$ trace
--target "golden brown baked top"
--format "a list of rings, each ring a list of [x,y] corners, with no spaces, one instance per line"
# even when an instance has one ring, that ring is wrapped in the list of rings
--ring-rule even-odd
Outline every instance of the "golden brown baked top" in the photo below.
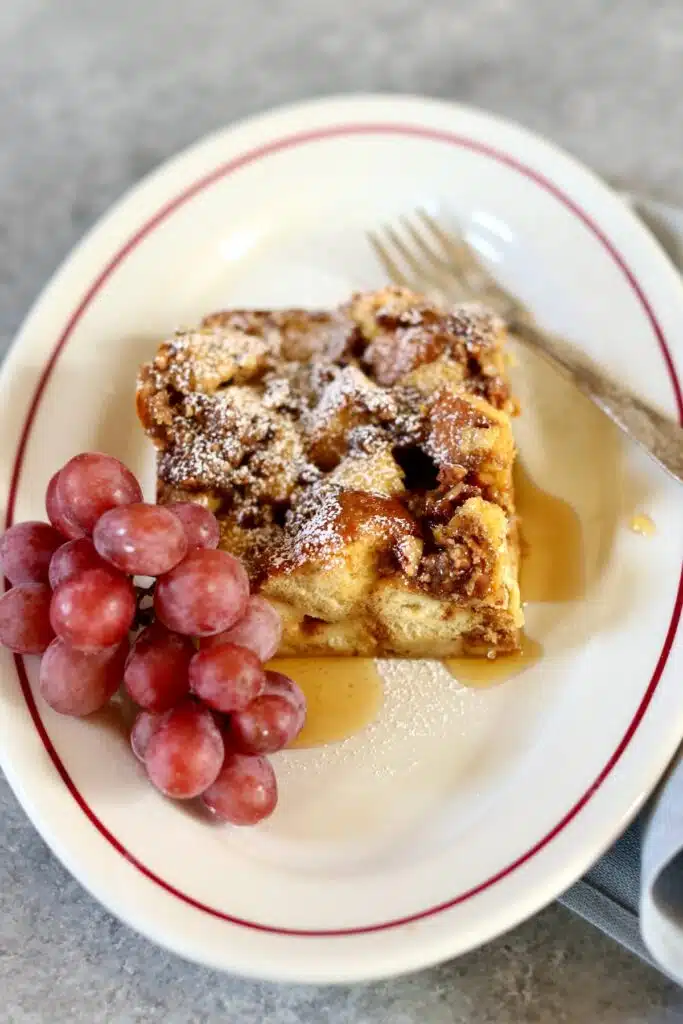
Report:
[[[222,545],[244,558],[255,583],[308,566],[324,567],[360,537],[372,537],[376,575],[401,577],[402,585],[439,597],[483,599],[494,585],[500,545],[481,510],[494,505],[503,512],[507,533],[515,529],[511,471],[515,451],[508,417],[516,411],[505,376],[504,323],[483,308],[468,304],[445,310],[405,289],[388,288],[375,293],[359,294],[335,312],[237,311],[209,315],[198,329],[180,332],[162,344],[154,360],[140,369],[137,412],[158,449],[159,500],[200,499],[215,511],[221,523]]]

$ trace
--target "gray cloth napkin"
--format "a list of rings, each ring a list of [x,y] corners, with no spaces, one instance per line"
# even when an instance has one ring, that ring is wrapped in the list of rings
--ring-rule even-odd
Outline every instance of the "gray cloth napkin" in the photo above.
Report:
[[[652,957],[670,977],[683,985],[683,757],[680,753],[655,799],[652,812],[643,837],[640,894],[640,927],[643,940]]]
[[[560,898],[560,902],[602,930],[643,959],[658,967],[678,983],[683,984],[683,754],[679,753],[664,781],[650,803],[622,837],[586,875]],[[624,197],[653,232],[678,268],[683,272],[683,210],[631,196]]]
[[[560,902],[598,928],[635,954],[650,963],[655,963],[641,936],[639,914],[643,836],[646,829],[646,813],[644,812],[618,841],[584,877],[560,897]],[[678,833],[679,846],[683,848],[683,826]],[[681,950],[683,954],[683,928],[681,934]]]

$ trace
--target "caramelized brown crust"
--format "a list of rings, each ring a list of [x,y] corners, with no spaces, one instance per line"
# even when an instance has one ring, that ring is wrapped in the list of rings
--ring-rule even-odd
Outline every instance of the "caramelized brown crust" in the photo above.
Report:
[[[182,332],[161,345],[155,359],[140,369],[137,397],[139,418],[158,449],[158,500],[201,500],[216,512],[221,525],[221,545],[245,559],[253,583],[278,604],[285,618],[285,653],[455,654],[464,649],[514,649],[522,620],[516,577],[517,547],[511,472],[515,453],[509,418],[516,411],[505,377],[504,326],[494,315],[474,305],[445,310],[405,290],[390,288],[353,297],[347,305],[331,313],[238,311],[209,315],[198,329]]]

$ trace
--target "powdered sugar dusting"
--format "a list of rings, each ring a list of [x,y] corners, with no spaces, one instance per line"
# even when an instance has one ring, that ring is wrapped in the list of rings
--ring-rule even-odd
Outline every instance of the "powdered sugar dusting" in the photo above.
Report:
[[[375,662],[384,684],[384,702],[377,720],[360,733],[342,742],[300,752],[286,752],[278,762],[278,776],[296,775],[301,772],[323,773],[331,768],[347,765],[374,778],[407,778],[423,764],[426,750],[434,749],[447,742],[457,743],[458,735],[465,733],[466,715],[471,728],[472,715],[481,705],[483,695],[459,684],[438,660],[379,659]],[[353,672],[352,660],[348,671]]]
[[[353,297],[347,305],[329,314],[298,310],[226,312],[207,317],[199,328],[181,332],[162,345],[154,361],[140,370],[137,404],[144,424],[158,448],[159,500],[167,500],[169,491],[208,502],[221,523],[221,545],[246,560],[253,581],[263,586],[272,571],[287,572],[313,560],[312,573],[354,538],[374,532],[383,580],[396,573],[404,578],[409,564],[412,585],[422,580],[413,563],[395,555],[394,544],[403,537],[420,535],[439,549],[442,543],[425,511],[426,501],[411,502],[411,496],[434,489],[441,460],[430,458],[432,407],[444,385],[443,373],[468,403],[467,391],[489,390],[488,361],[502,361],[502,324],[484,310],[464,306],[445,311],[403,289],[388,289]],[[442,447],[459,446],[461,436],[451,430]],[[437,512],[451,515],[458,500],[450,494],[448,507]]]
[[[306,463],[301,438],[287,418],[264,406],[258,394],[250,387],[235,386],[211,395],[196,393],[181,401],[173,421],[174,430],[173,441],[162,453],[159,459],[159,475],[171,485],[193,488],[208,488],[231,492],[240,489],[253,501],[279,501],[288,499]]]
[[[350,408],[366,412],[378,422],[387,422],[397,415],[397,404],[391,392],[373,383],[361,370],[354,366],[347,366],[337,372],[331,381],[324,389],[317,405],[306,418],[306,425],[309,430],[314,431],[324,428],[330,418],[343,409]]]
[[[341,512],[340,497],[341,489],[326,485],[321,485],[304,491],[287,517],[285,531],[285,546],[270,562],[274,568],[294,558],[301,559],[314,557],[322,551],[329,555],[340,549],[343,544],[343,538],[336,526]]]

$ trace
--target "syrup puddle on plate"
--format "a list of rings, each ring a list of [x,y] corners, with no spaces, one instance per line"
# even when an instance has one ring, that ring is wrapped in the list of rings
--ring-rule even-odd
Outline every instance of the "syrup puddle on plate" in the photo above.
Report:
[[[582,526],[576,511],[568,502],[543,490],[532,480],[522,462],[518,458],[514,471],[515,500],[517,512],[521,521],[521,543],[520,588],[523,602],[565,602],[581,599],[585,590],[585,577]]]
[[[286,658],[273,660],[267,667],[288,675],[300,686],[307,699],[307,716],[303,729],[288,749],[316,747],[329,743],[340,742],[359,732],[377,718],[383,702],[383,684],[374,660],[370,658],[321,657],[317,658]]]
[[[521,638],[521,649],[514,653],[492,657],[466,657],[446,659],[442,663],[459,683],[472,687],[485,687],[501,683],[519,674],[542,658],[543,649],[540,643],[523,634]]]
[[[640,513],[633,516],[629,523],[630,528],[633,532],[646,537],[652,537],[656,532],[656,527],[654,522],[647,514]]]
[[[583,595],[585,584],[581,522],[570,503],[543,490],[532,481],[519,460],[515,468],[515,489],[517,510],[521,520],[521,550],[520,585],[524,602],[558,602],[576,600]],[[373,658],[324,658],[278,658],[268,666],[289,676],[299,684],[307,699],[307,717],[303,730],[289,748],[309,748],[342,741],[359,732],[376,719],[383,704],[383,684]],[[460,684],[480,688],[499,684],[519,674],[542,658],[542,644],[523,634],[520,651],[494,658],[470,657],[447,659],[442,663]]]

